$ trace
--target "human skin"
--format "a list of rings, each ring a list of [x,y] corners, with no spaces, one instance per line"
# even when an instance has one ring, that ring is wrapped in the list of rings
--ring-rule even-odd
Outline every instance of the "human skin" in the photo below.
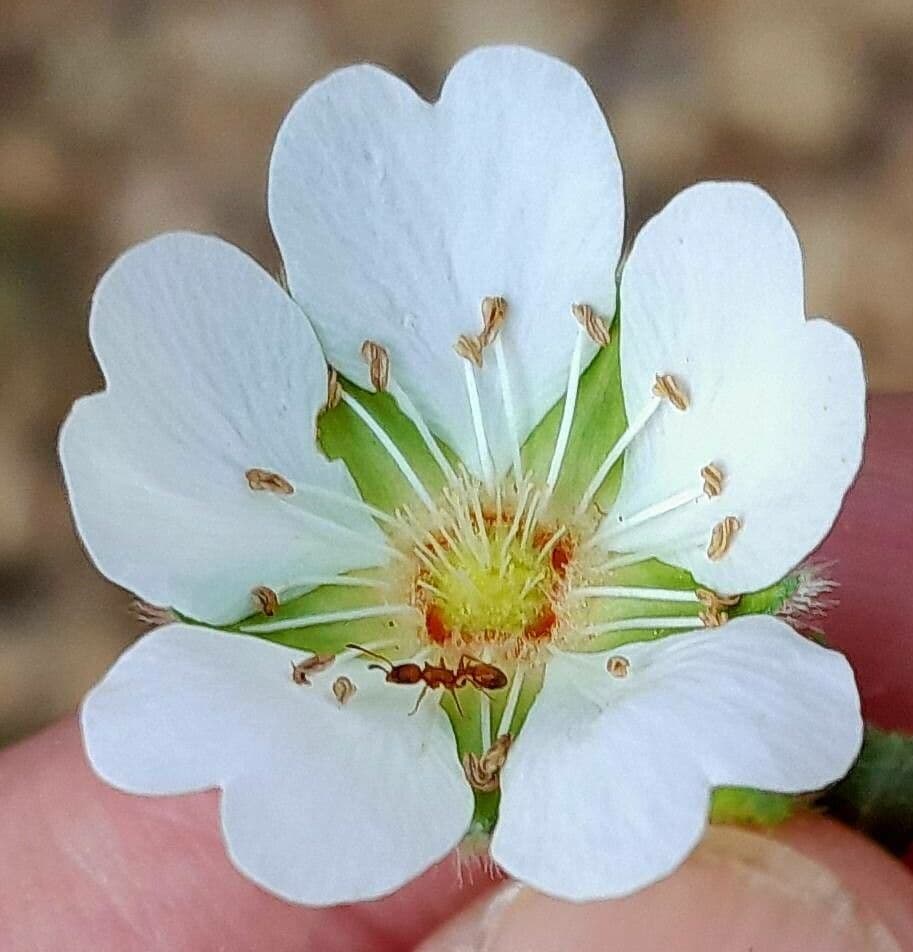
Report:
[[[664,949],[828,950],[913,950],[913,876],[872,843],[831,821],[806,816],[771,833],[716,829],[675,875],[627,900],[578,905],[557,902],[514,887],[496,887],[482,871],[460,884],[455,859],[449,859],[385,900],[323,910],[292,906],[259,889],[233,869],[220,842],[217,793],[155,798],[124,795],[99,781],[86,764],[75,719],[71,717],[0,754],[0,947],[6,952],[61,950],[281,952],[409,949],[443,926],[425,949],[451,950]],[[857,672],[866,715],[880,726],[913,731],[913,543],[913,397],[880,397],[872,400],[865,463],[836,527],[820,550],[820,558],[837,560],[831,574],[840,581],[840,604],[826,619],[827,639],[847,653]],[[322,818],[302,815],[299,827],[286,832],[307,848],[307,828]],[[314,856],[314,863],[332,863],[332,856]]]

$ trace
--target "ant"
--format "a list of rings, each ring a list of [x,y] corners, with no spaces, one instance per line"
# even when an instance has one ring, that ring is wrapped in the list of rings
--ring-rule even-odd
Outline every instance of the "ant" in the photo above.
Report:
[[[383,670],[387,683],[412,685],[423,681],[423,688],[410,715],[415,713],[428,690],[442,688],[450,692],[459,713],[463,714],[456,690],[470,684],[482,691],[499,689],[507,686],[507,676],[501,669],[464,653],[460,658],[457,669],[449,669],[441,659],[436,666],[426,662],[423,667],[413,662],[394,663],[382,655],[353,644],[345,646],[377,659],[383,663],[368,665],[369,669]]]

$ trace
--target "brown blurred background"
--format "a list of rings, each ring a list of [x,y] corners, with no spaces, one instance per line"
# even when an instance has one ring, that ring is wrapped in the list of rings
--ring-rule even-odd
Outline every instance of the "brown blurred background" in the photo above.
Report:
[[[274,268],[278,262],[265,217],[265,176],[273,135],[287,108],[304,88],[334,66],[366,59],[382,63],[433,97],[451,61],[477,44],[512,40],[550,51],[576,64],[592,82],[612,121],[626,173],[630,232],[684,185],[707,176],[759,181],[782,201],[796,222],[806,250],[809,310],[831,315],[860,337],[873,390],[913,389],[913,2],[909,0],[843,0],[734,2],[634,0],[507,0],[434,0],[188,3],[180,0],[3,0],[0,15],[0,745],[68,710],[139,629],[127,613],[128,595],[105,582],[89,565],[72,531],[56,460],[56,430],[74,396],[101,385],[86,340],[87,307],[96,279],[119,250],[164,229],[183,228],[218,232]]]

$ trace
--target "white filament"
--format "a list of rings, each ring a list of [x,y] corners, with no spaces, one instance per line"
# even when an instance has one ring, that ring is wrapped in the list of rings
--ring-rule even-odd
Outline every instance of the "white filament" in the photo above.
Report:
[[[695,592],[690,590],[662,589],[643,587],[621,586],[587,586],[573,589],[568,593],[572,596],[582,598],[612,598],[675,602],[699,602]]]
[[[585,635],[596,635],[613,632],[632,630],[685,629],[697,629],[703,627],[701,620],[696,616],[674,616],[670,617],[656,617],[620,619],[615,621],[597,624],[584,628],[581,633]]]
[[[626,532],[636,527],[663,515],[686,506],[699,503],[708,497],[692,488],[678,492],[631,515],[610,524],[604,521],[592,539],[604,544],[608,544]]]
[[[517,424],[514,400],[502,344],[501,338],[497,336],[493,345],[504,404],[505,415],[510,436],[515,478],[519,481],[522,477],[522,464],[520,452],[519,429]]]
[[[412,467],[405,458],[403,454],[383,428],[375,419],[351,394],[343,389],[341,398],[356,414],[365,424],[389,455],[421,500],[431,510],[435,509],[433,500]]]
[[[269,633],[286,630],[377,617],[385,617],[416,612],[413,606],[404,604],[376,605],[361,608],[314,614],[239,627],[241,631],[247,633]]]
[[[492,746],[491,726],[491,702],[489,696],[483,692],[480,694],[481,750],[483,754]]]
[[[563,412],[556,443],[546,481],[547,492],[550,496],[557,482],[566,453],[575,411],[579,384],[583,344],[587,335],[584,327],[580,325],[576,338],[569,371]]]
[[[469,360],[464,360],[464,378],[476,439],[480,464],[483,474],[483,480],[488,491],[493,493],[495,484],[494,468],[484,426],[479,395],[475,379],[473,367]]]
[[[587,508],[604,481],[610,470],[621,457],[627,447],[647,423],[662,403],[662,398],[653,396],[644,406],[627,428],[605,458],[584,493],[577,507],[577,514],[581,515]]]
[[[524,674],[521,668],[517,668],[512,682],[510,687],[508,696],[499,724],[497,735],[499,737],[509,732],[517,706],[524,677]]]
[[[453,484],[457,483],[457,476],[452,466],[425,421],[417,407],[405,391],[390,376],[387,389],[395,399],[402,410],[414,424],[435,461],[449,483]]]

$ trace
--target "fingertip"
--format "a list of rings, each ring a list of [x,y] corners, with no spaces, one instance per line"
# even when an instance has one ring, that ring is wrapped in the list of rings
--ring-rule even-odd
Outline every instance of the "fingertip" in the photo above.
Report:
[[[557,952],[571,948],[584,952],[613,948],[686,952],[704,952],[708,949],[764,949],[768,952],[802,949],[806,952],[902,952],[913,947],[913,880],[899,865],[870,842],[831,821],[814,818],[789,825],[776,837],[733,827],[714,827],[689,860],[671,877],[626,899],[578,905],[555,900],[511,884],[467,910],[421,946],[421,952],[488,952],[510,950],[529,952]]]

